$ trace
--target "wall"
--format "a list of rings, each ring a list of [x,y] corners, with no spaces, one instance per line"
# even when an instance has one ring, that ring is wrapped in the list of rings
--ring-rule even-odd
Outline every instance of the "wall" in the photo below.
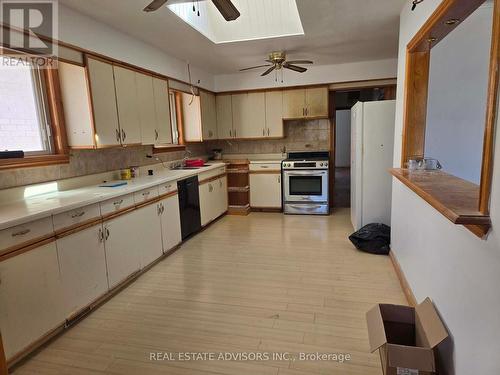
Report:
[[[271,140],[213,141],[207,143],[207,151],[218,148],[222,149],[224,154],[273,154],[282,153],[284,148],[287,151],[297,151],[310,150],[314,151],[323,150],[330,150],[330,124],[329,120],[299,120],[295,121],[286,121],[284,125],[285,139]]]
[[[487,94],[489,62],[491,46],[491,39],[493,4],[490,3],[478,9],[432,50],[431,54],[425,152],[426,156],[436,158],[441,162],[446,172],[478,184],[480,180]]]
[[[303,85],[331,83],[392,78],[396,76],[397,68],[397,59],[388,59],[390,60],[367,61],[333,65],[315,66],[309,66],[307,74],[302,74],[286,70],[284,72],[284,83],[276,82],[273,74],[263,77],[259,76],[262,72],[258,70],[251,71],[246,73],[240,73],[215,76],[215,90],[219,92],[237,90],[243,90]]]
[[[155,164],[159,163],[153,159],[146,158],[146,155],[152,153],[152,146],[138,146],[140,147],[113,148],[98,150],[72,150],[70,154],[70,163],[66,164],[32,168],[22,168],[10,170],[0,171],[0,189],[4,189],[13,187],[88,175],[117,170],[132,166],[142,166]],[[184,151],[159,154],[154,154],[165,161],[170,161],[183,159],[185,155]],[[205,156],[205,147],[202,145],[191,145],[187,148],[193,153],[189,157],[196,156]]]
[[[335,140],[335,167],[350,167],[351,163],[351,110],[340,110],[336,111],[335,124],[335,129],[336,133]]]
[[[86,49],[132,64],[184,81],[188,82],[188,74],[186,62],[168,55],[162,51],[138,39],[132,37],[69,8],[59,3],[59,40]],[[195,66],[191,66],[192,82],[199,86],[210,90],[214,90],[214,79],[213,75],[200,69]]]
[[[481,240],[462,227],[451,223],[433,208],[398,181],[393,178],[392,229],[392,248],[396,255],[418,302],[428,296],[432,298],[449,329],[452,336],[452,342],[442,348],[440,356],[447,364],[450,373],[461,375],[478,374],[500,374],[500,363],[497,359],[500,346],[498,335],[500,331],[500,320],[498,316],[500,309],[500,295],[497,290],[500,283],[500,236],[499,232],[500,218],[500,153],[496,151],[491,203],[491,217],[493,229],[486,240]],[[400,36],[394,165],[399,168],[401,157],[403,114],[403,95],[406,45],[439,4],[440,0],[427,0],[417,6],[415,11],[411,13],[409,1],[401,12]],[[500,131],[496,132],[496,145],[500,144]],[[451,353],[454,345],[454,354],[448,358],[447,353]]]

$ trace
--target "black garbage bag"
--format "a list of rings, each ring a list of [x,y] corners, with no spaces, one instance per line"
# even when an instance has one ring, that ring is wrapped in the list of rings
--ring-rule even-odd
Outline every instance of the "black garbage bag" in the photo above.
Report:
[[[359,250],[374,254],[388,255],[390,251],[390,227],[384,224],[373,223],[365,226],[356,232],[349,236],[349,239],[354,245]]]

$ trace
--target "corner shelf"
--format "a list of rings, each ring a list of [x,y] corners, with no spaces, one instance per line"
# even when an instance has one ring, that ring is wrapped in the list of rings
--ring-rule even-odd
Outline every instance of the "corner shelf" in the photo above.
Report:
[[[229,204],[228,213],[234,215],[247,215],[250,211],[250,201],[249,170],[249,160],[231,160],[227,162],[228,186],[228,198]]]

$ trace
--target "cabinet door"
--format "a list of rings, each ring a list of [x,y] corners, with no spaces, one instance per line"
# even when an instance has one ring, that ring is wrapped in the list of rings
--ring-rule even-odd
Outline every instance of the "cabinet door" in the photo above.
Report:
[[[117,66],[114,66],[114,72],[118,113],[122,145],[141,144],[140,121],[137,88],[135,77],[136,75],[134,71]]]
[[[327,87],[322,87],[318,88],[314,88],[306,89],[306,117],[323,117],[327,118],[329,114],[328,101],[328,97],[329,93]]]
[[[157,78],[153,78],[154,96],[155,107],[157,124],[156,128],[158,132],[158,137],[157,144],[172,144],[172,130],[170,112],[169,89],[167,81]]]
[[[141,269],[149,265],[163,255],[162,239],[161,216],[161,211],[159,208],[159,204],[150,204],[131,213],[135,218],[135,228],[129,236],[133,235],[137,237],[136,239],[140,245],[136,250],[139,250]]]
[[[210,140],[217,139],[217,123],[216,106],[215,95],[204,91],[200,91],[201,113],[201,119],[203,136],[203,140]]]
[[[88,58],[87,66],[91,91],[94,121],[96,132],[96,142],[98,147],[120,145],[119,128],[114,78],[112,65],[101,61]]]
[[[227,177],[223,177],[218,180],[216,185],[217,193],[217,208],[216,217],[218,217],[224,213],[228,210],[228,198],[227,181]]]
[[[288,119],[296,119],[305,117],[305,108],[306,104],[305,97],[305,89],[298,89],[296,90],[285,90],[283,93],[283,118]]]
[[[66,316],[55,241],[38,248],[13,257],[0,263],[0,330],[2,334],[6,358],[10,358],[65,321]]]
[[[218,137],[220,139],[228,139],[233,138],[233,125],[232,102],[232,95],[216,95],[216,106]]]
[[[265,93],[245,93],[241,94],[233,95],[232,99],[233,119],[233,129],[235,138],[261,138],[267,135],[265,116]]]
[[[161,219],[162,225],[162,235],[163,247],[164,253],[170,250],[179,244],[182,240],[180,218],[178,195],[174,195],[174,196],[167,198],[161,202],[163,206],[163,211]]]
[[[201,217],[201,225],[204,226],[209,223],[212,219],[213,205],[213,188],[212,183],[205,183],[199,186],[200,211]]]
[[[77,147],[94,148],[95,142],[92,115],[89,93],[87,83],[87,78],[85,68],[77,65],[61,62],[58,63],[61,92],[67,133],[68,143],[69,147]]]
[[[59,260],[66,307],[69,316],[74,314],[107,292],[108,288],[108,282],[106,272],[106,263],[104,245],[104,239],[102,225],[98,225],[61,238],[57,240],[57,251]]]
[[[284,137],[283,114],[283,91],[271,91],[265,93],[266,103],[266,136],[271,137]]]
[[[251,207],[262,208],[281,208],[281,174],[279,173],[274,174],[266,173],[261,174],[250,174],[250,203]]]
[[[120,216],[105,223],[104,227],[105,235],[105,248],[107,264],[109,288],[113,288],[132,274],[140,269],[141,262],[139,250],[144,246],[139,241],[137,216],[132,213]]]
[[[155,99],[153,87],[153,77],[148,75],[142,74],[136,72],[136,77],[137,91],[141,131],[141,141],[143,145],[153,145],[158,141],[159,135],[157,128],[157,124],[155,104]]]

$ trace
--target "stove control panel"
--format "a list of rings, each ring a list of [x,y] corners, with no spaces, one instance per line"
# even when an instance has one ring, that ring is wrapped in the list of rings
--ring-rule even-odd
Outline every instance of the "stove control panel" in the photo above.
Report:
[[[286,160],[282,162],[283,169],[287,170],[292,169],[303,169],[307,170],[314,169],[328,169],[329,163],[329,162],[325,160],[323,161],[292,161]]]

